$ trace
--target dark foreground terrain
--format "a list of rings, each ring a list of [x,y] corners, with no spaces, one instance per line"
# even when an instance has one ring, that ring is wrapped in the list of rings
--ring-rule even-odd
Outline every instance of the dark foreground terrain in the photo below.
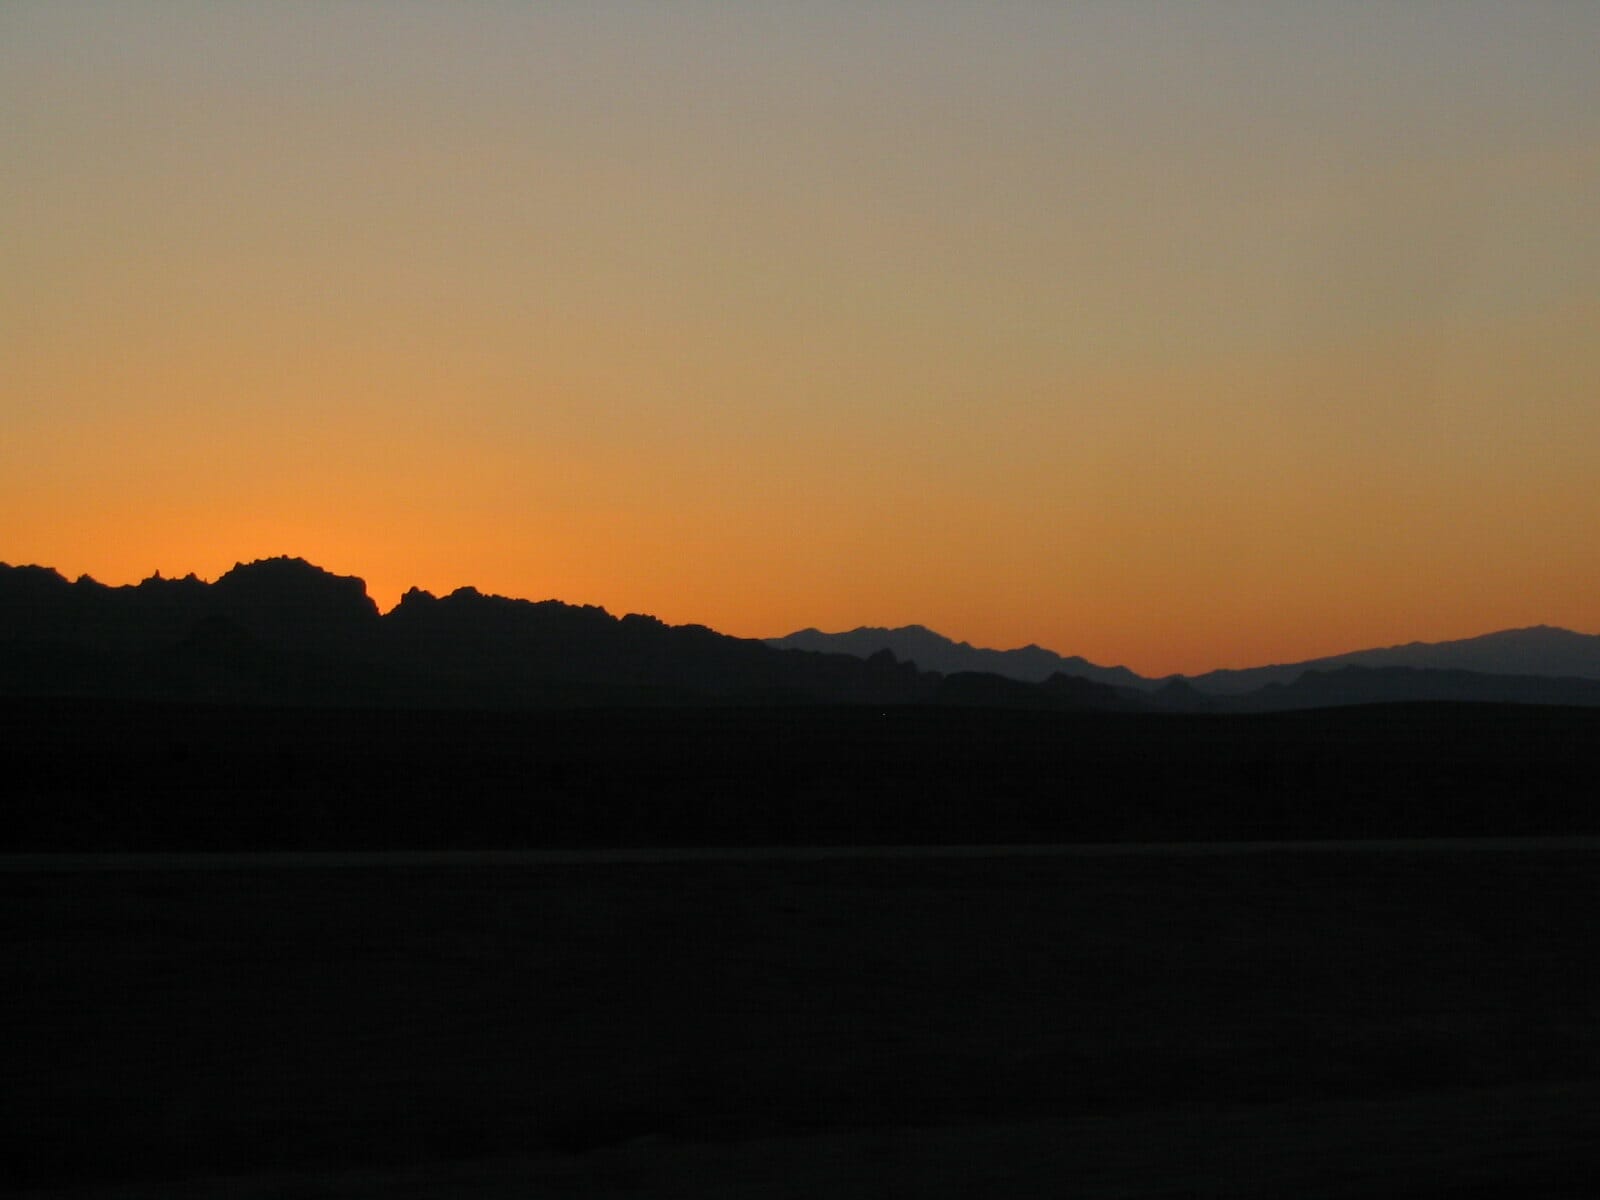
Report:
[[[1600,834],[1600,709],[1464,704],[1403,704],[1254,715],[1134,714],[908,706],[607,708],[494,712],[294,708],[80,700],[0,700],[0,851],[484,849],[603,846],[1084,842]]]
[[[1600,1172],[1600,975],[1593,967],[1600,855],[1592,842],[1009,855],[556,863],[295,860],[55,871],[56,861],[8,859],[0,876],[0,997],[7,1047],[0,1127],[1,1186],[40,1196],[1086,1196],[1375,1197],[1593,1196]]]
[[[0,807],[0,1188],[47,1196],[1059,1196],[1593,1196],[1600,1163],[1600,972],[1592,966],[1600,885],[1600,710],[1435,704],[1228,717],[930,707],[686,707],[487,712],[234,706],[81,700],[5,700]],[[516,848],[856,846],[855,856],[636,857],[506,859]],[[907,857],[861,849],[904,844],[1109,843],[1100,851]],[[1355,838],[1344,846],[1228,850],[1207,842]],[[1565,838],[1493,848],[1452,838]],[[494,852],[442,860],[398,851]]]

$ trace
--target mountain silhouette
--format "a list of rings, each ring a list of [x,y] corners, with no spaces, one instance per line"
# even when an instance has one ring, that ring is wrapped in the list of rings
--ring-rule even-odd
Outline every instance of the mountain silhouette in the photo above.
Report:
[[[886,652],[866,657],[780,649],[697,625],[671,626],[646,615],[613,616],[602,608],[492,596],[465,586],[441,598],[414,588],[388,614],[380,614],[359,578],[335,575],[296,557],[238,564],[214,583],[153,577],[135,586],[107,587],[86,577],[72,583],[48,567],[0,567],[0,693],[281,704],[479,707],[732,703],[961,704],[986,702],[1034,708],[1119,707],[1114,690],[1080,681],[1027,687],[998,677],[947,680]]]
[[[1026,682],[1041,683],[1057,674],[1088,679],[1116,687],[1148,687],[1154,685],[1123,666],[1103,667],[1076,656],[1064,657],[1034,644],[1011,650],[980,649],[966,642],[957,642],[918,624],[896,628],[864,627],[831,635],[811,627],[779,638],[767,639],[767,644],[780,648],[853,654],[863,658],[884,649],[922,669],[947,674],[962,672],[983,672]]]
[[[295,645],[309,652],[367,658],[376,653],[380,627],[378,608],[368,595],[364,581],[355,577],[334,575],[297,558],[275,558],[238,565],[218,579],[205,596],[208,607],[268,644]]]
[[[832,635],[810,628],[768,641],[770,645],[861,655],[887,650],[927,671],[982,671],[1020,681],[1040,682],[1054,674],[1094,680],[1118,688],[1127,704],[1165,711],[1267,711],[1349,704],[1436,700],[1589,705],[1600,702],[1600,691],[1588,684],[1600,682],[1600,637],[1542,625],[1440,643],[1412,643],[1290,663],[1161,679],[1140,676],[1125,667],[1100,667],[1078,656],[1063,656],[1034,645],[1014,650],[983,649],[955,641],[919,625],[897,628],[863,627]]]
[[[85,576],[72,583],[49,567],[0,565],[0,695],[104,697],[286,705],[527,708],[609,705],[843,704],[1184,712],[1264,712],[1409,700],[1600,706],[1600,638],[1542,626],[1453,642],[1392,647],[1291,664],[1155,680],[1030,646],[1010,651],[981,650],[917,626],[826,635],[812,629],[769,641],[731,637],[699,625],[672,626],[646,615],[614,616],[602,608],[488,595],[466,586],[441,597],[413,588],[389,613],[380,613],[360,578],[333,574],[296,557],[237,564],[215,582],[154,576],[134,586],[108,587]]]
[[[191,577],[112,587],[38,567],[0,567],[0,708],[13,735],[0,850],[300,849],[1074,841],[1592,833],[1600,680],[1402,667],[1314,669],[1241,695],[1209,695],[1179,676],[1148,692],[1057,671],[1037,683],[982,671],[931,672],[883,647],[867,656],[787,648],[590,606],[506,598],[463,587],[439,597],[415,588],[381,614],[360,580],[285,557],[236,566],[213,584]]]
[[[1214,695],[1240,695],[1274,683],[1288,684],[1308,671],[1331,671],[1346,667],[1466,671],[1493,675],[1567,677],[1600,679],[1600,636],[1583,634],[1564,629],[1543,625],[1499,631],[1471,638],[1434,643],[1418,642],[1351,652],[1293,663],[1234,670],[1218,670],[1190,678],[1191,684]]]

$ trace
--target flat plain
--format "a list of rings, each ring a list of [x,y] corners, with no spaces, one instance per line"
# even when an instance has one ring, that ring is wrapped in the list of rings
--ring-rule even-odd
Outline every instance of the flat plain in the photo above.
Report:
[[[1600,973],[1593,968],[1600,854],[1591,843],[1515,841],[1049,855],[783,857],[522,863],[484,857],[232,862],[215,869],[44,870],[15,859],[0,877],[0,999],[10,1044],[0,1133],[9,1186],[31,1196],[817,1195],[1362,1196],[1592,1195],[1600,1165]]]

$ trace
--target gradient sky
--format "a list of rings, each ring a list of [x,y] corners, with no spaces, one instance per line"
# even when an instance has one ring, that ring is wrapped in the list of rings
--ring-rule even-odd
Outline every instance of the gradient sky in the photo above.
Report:
[[[385,608],[409,585],[594,603],[749,636],[918,622],[984,646],[1041,645],[1154,674],[1254,664],[1542,622],[1600,631],[1600,5],[1592,3],[804,3],[8,3],[0,15],[0,557],[123,584],[157,571],[214,578],[237,561],[286,552],[363,579]]]

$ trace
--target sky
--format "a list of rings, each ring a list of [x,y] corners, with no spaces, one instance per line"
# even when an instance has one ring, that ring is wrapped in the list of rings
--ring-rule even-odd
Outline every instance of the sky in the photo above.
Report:
[[[982,646],[1038,645],[1151,674],[1244,666],[1539,623],[1600,632],[1600,4],[1543,2],[985,3],[169,3],[6,0],[0,17],[0,558],[120,584],[287,553],[362,579],[384,609],[412,586],[589,603],[748,636],[919,623]]]

